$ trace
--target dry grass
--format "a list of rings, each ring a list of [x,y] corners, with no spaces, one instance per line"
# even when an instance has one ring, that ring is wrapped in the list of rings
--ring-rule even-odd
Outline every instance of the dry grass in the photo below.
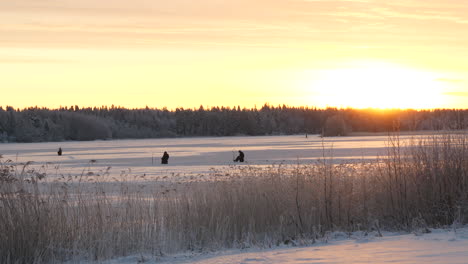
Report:
[[[82,181],[82,177],[65,177],[60,182],[43,181],[44,174],[27,168],[28,163],[21,167],[5,162],[0,165],[0,263],[57,263],[82,259],[97,260],[140,253],[157,256],[184,251],[204,251],[224,248],[269,247],[281,244],[299,244],[310,243],[334,230],[350,231],[390,229],[424,231],[427,227],[466,223],[468,212],[468,135],[447,134],[422,138],[402,147],[397,134],[389,138],[388,156],[376,163],[348,164],[334,164],[333,160],[326,158],[315,164],[289,166],[277,165],[265,168],[239,167],[213,172],[209,180],[185,182],[172,181],[145,183],[126,181],[126,175],[122,175],[114,182],[97,181],[90,183]]]

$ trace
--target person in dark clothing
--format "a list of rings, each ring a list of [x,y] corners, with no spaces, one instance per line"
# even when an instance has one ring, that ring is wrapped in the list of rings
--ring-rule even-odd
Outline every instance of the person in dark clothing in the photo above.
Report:
[[[61,156],[62,154],[62,150],[60,146],[57,152],[58,156]]]
[[[239,150],[239,152],[238,150],[239,154],[235,160],[233,161],[236,162],[244,162],[244,154],[243,152]]]
[[[161,164],[168,164],[169,154],[165,151],[161,159]]]

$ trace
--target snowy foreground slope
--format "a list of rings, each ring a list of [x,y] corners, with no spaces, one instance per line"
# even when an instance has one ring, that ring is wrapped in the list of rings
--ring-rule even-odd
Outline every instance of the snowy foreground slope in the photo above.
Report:
[[[179,264],[186,263],[211,264],[226,263],[250,264],[263,263],[290,263],[294,264],[317,263],[421,263],[429,264],[436,263],[468,263],[468,227],[455,230],[432,230],[432,233],[420,235],[408,234],[401,235],[385,233],[383,237],[376,237],[372,235],[366,236],[358,234],[353,234],[350,239],[342,237],[345,234],[333,234],[328,243],[320,242],[314,245],[306,247],[284,247],[275,249],[261,250],[249,249],[197,255],[184,255],[154,259],[153,257],[135,256],[103,262],[107,264],[152,263],[175,263]]]

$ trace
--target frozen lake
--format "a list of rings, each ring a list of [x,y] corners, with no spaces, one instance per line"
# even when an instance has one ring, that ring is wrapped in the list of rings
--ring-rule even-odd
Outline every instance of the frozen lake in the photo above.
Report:
[[[242,150],[245,154],[246,162],[241,166],[259,166],[275,164],[301,164],[315,162],[324,156],[331,157],[337,162],[358,162],[375,160],[377,156],[385,155],[388,136],[371,136],[322,138],[317,135],[294,135],[292,136],[231,137],[214,137],[192,138],[126,140],[74,142],[28,143],[10,143],[0,144],[0,152],[3,156],[3,161],[10,159],[16,163],[24,163],[32,160],[34,167],[43,167],[49,172],[53,170],[72,175],[82,173],[83,169],[102,170],[109,167],[112,174],[120,174],[123,170],[130,174],[144,174],[148,176],[155,176],[179,174],[193,175],[206,173],[213,169],[218,169],[239,164],[232,161],[238,150]],[[170,154],[169,165],[160,165],[160,158],[165,150]],[[63,156],[58,156],[57,151],[60,146],[63,150]],[[399,139],[406,140],[411,136],[403,136]]]

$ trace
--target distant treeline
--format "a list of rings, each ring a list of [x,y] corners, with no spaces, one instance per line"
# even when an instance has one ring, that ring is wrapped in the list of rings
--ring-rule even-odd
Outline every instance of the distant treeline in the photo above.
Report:
[[[350,132],[378,132],[393,131],[397,128],[401,131],[423,130],[468,129],[468,110],[439,109],[435,110],[409,110],[341,109],[333,108],[321,109],[309,107],[272,106],[265,104],[262,108],[219,107],[192,109],[177,108],[173,111],[153,108],[131,109],[120,107],[106,107],[82,108],[75,106],[52,109],[33,107],[22,109],[16,109],[12,107],[0,108],[0,142],[30,142],[107,139],[176,137],[205,136],[268,135],[276,135],[306,133],[313,134],[320,133],[326,136],[345,135]]]

